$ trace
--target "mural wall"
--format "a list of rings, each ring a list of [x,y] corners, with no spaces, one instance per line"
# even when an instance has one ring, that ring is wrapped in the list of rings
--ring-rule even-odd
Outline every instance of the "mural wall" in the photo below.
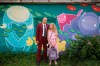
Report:
[[[72,4],[74,5],[68,4],[0,4],[0,52],[9,52],[7,51],[20,52],[24,51],[27,52],[37,52],[37,47],[35,35],[36,35],[36,30],[37,24],[41,22],[43,17],[47,17],[48,19],[48,24],[52,23],[52,22],[56,24],[58,30],[59,36],[58,40],[57,40],[59,52],[63,51],[67,48],[70,47],[70,44],[72,40],[76,40],[78,39],[74,36],[81,35],[79,36],[91,35],[91,36],[95,34],[100,34],[100,7],[95,5],[83,4]]]

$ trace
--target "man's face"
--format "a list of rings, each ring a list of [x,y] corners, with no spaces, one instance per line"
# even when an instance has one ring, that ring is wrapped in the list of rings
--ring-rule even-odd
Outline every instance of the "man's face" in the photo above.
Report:
[[[43,18],[42,22],[43,20],[43,23],[45,23],[47,22],[47,18]]]

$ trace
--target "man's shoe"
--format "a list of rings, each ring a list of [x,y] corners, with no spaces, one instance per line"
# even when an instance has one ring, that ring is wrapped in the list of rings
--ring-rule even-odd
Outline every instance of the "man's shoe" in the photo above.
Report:
[[[44,62],[47,63],[50,61],[46,58],[44,58]]]
[[[40,66],[40,62],[36,61],[36,65],[39,66]]]

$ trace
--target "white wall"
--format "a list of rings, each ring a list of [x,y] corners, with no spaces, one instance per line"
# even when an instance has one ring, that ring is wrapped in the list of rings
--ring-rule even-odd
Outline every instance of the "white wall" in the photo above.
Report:
[[[20,0],[0,0],[0,2],[20,2]]]
[[[48,0],[32,0],[35,2],[48,2]]]
[[[49,2],[47,1],[54,2],[89,2],[94,1],[92,2],[96,1],[100,2],[100,0],[0,0],[0,2],[21,2],[19,1],[24,2]]]
[[[32,2],[34,0],[21,0],[21,2]]]

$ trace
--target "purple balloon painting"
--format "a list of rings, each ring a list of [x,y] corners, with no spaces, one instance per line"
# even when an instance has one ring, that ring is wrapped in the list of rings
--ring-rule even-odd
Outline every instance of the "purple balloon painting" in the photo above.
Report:
[[[100,34],[100,16],[98,17],[95,13],[91,12],[86,13],[85,11],[83,14],[84,15],[79,15],[73,19],[71,21],[70,19],[70,24],[66,23],[66,22],[67,21],[61,22],[64,23],[65,23],[65,24],[61,26],[61,23],[60,24],[58,19],[59,27],[61,28],[62,32],[62,34],[59,33],[59,38],[62,40],[60,41],[65,40],[67,41],[67,44],[70,44],[71,41],[69,40],[76,40],[78,39],[74,36],[79,35],[83,36],[87,35]],[[66,32],[67,36],[65,36],[65,34]],[[63,31],[62,29],[63,27]],[[67,17],[66,18],[67,20]]]

